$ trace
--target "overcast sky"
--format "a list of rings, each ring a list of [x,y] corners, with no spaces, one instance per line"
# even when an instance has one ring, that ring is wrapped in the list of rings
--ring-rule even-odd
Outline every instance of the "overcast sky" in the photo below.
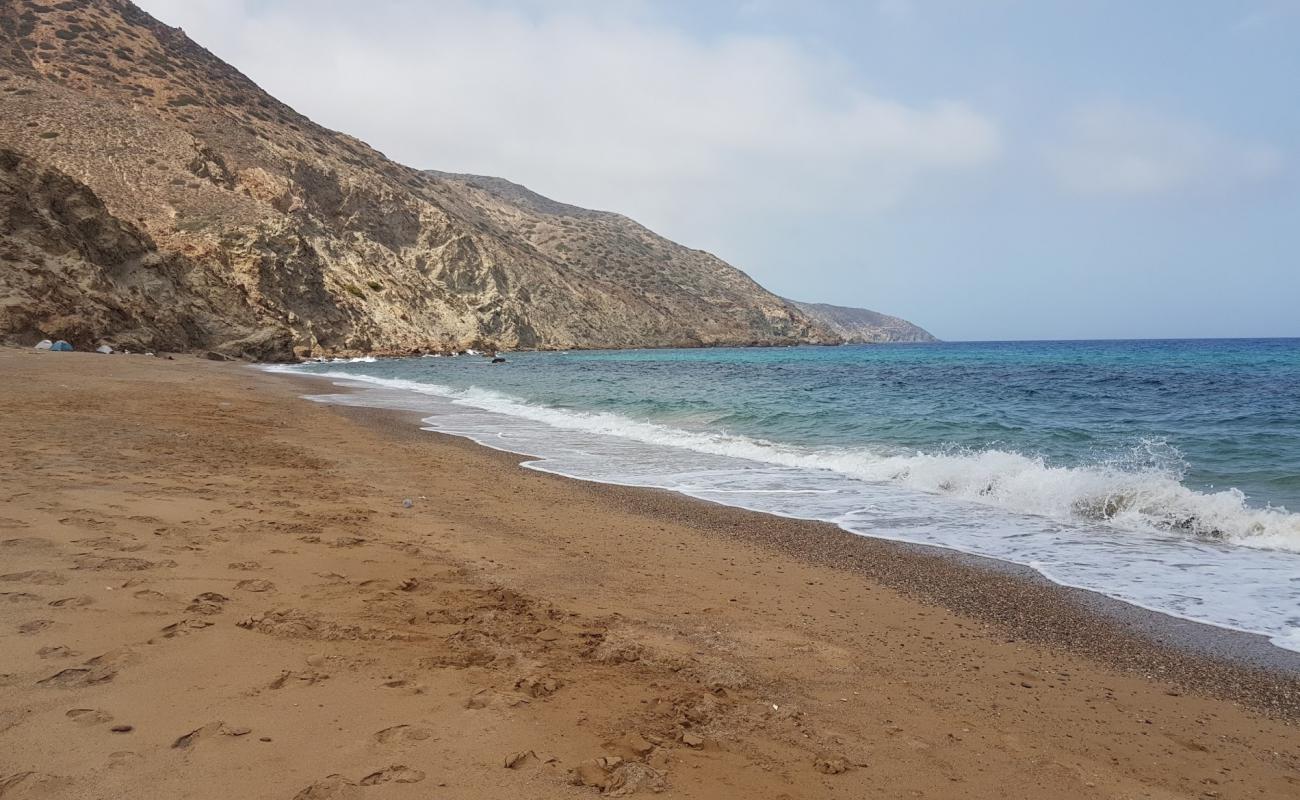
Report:
[[[271,93],[324,125],[358,136],[396,160],[417,167],[503,176],[561,201],[623,212],[672,239],[717,253],[780,294],[798,299],[863,306],[907,317],[946,339],[1300,336],[1300,0],[883,0],[868,2],[499,0],[473,3],[412,0],[136,0],[141,6],[230,62]]]

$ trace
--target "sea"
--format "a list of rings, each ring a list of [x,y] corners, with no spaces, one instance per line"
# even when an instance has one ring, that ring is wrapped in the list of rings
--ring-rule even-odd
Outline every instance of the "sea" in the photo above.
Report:
[[[590,481],[664,489],[718,503],[793,518],[831,522],[855,534],[940,547],[1023,565],[1062,585],[1088,589],[1153,611],[1267,637],[1279,647],[1300,651],[1300,339],[1007,342],[512,353],[502,365],[479,356],[360,359],[271,368],[331,377],[348,392],[321,392],[314,400],[420,411],[427,430],[462,436],[484,445],[530,456],[526,467]]]

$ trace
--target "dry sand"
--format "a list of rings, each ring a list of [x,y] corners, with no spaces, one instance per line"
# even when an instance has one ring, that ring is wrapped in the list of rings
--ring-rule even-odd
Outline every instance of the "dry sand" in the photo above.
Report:
[[[1203,637],[1007,572],[805,524],[712,506],[660,493],[587,484],[520,469],[515,457],[416,430],[409,415],[321,406],[298,399],[305,385],[236,365],[177,359],[0,351],[0,798],[540,798],[663,793],[682,798],[1131,798],[1300,796],[1300,693],[1284,659],[1228,660],[1204,647],[1264,653],[1245,637]]]

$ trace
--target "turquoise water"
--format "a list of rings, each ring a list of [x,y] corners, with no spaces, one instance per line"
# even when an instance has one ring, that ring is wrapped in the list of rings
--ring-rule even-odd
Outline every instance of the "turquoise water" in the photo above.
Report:
[[[613,351],[509,355],[509,364],[491,365],[481,358],[418,358],[303,365],[293,370],[358,380],[371,389],[346,401],[420,408],[429,427],[538,457],[536,468],[593,480],[668,488],[705,499],[788,516],[832,521],[858,533],[943,546],[1034,566],[1050,578],[1180,616],[1268,635],[1281,645],[1300,649],[1300,513],[1300,448],[1300,340],[1200,341],[968,343],[807,348]]]

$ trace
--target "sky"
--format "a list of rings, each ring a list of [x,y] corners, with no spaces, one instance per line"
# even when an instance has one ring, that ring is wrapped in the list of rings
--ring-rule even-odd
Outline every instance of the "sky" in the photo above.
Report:
[[[560,201],[624,213],[671,239],[716,253],[783,297],[871,308],[904,317],[949,340],[1300,336],[1300,0],[863,0],[856,2],[749,0],[481,0],[136,0],[148,12],[185,32],[295,109],[410,166],[505,177]]]

